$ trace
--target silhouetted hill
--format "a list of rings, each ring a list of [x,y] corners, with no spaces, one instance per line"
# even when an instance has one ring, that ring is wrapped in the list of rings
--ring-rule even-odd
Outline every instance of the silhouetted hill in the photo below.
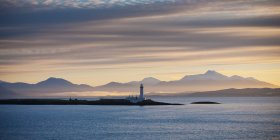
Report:
[[[18,94],[13,91],[10,90],[1,86],[0,87],[0,97],[2,98],[6,98],[18,96]]]
[[[50,78],[47,79],[47,80],[39,82],[35,85],[45,87],[51,87],[62,86],[67,87],[67,86],[69,87],[74,85],[74,84],[66,80],[59,78],[50,77]]]
[[[39,82],[35,84],[22,83],[18,82],[19,83],[15,83],[3,82],[5,81],[0,82],[0,86],[3,87],[0,89],[0,93],[3,94],[10,94],[10,93],[6,91],[12,91],[18,94],[19,95],[29,95],[49,93],[68,92],[90,91],[93,90],[93,87],[84,84],[78,85],[79,84],[74,84],[66,80],[59,78],[55,78],[51,77],[46,80]]]
[[[146,85],[155,85],[161,82],[161,81],[155,78],[151,77],[146,77],[148,78],[145,78],[140,82]]]
[[[195,80],[226,80],[228,77],[217,72],[216,71],[208,70],[207,72],[203,74],[191,75],[184,76],[183,78],[178,81],[183,82]]]
[[[139,87],[140,84],[143,83],[145,85],[146,89],[153,88],[151,87],[155,86],[161,82],[161,81],[155,78],[151,77],[147,77],[140,81],[132,81],[127,83],[111,82],[107,84],[95,87],[95,90],[98,91],[110,91],[127,92],[134,92],[138,91]]]

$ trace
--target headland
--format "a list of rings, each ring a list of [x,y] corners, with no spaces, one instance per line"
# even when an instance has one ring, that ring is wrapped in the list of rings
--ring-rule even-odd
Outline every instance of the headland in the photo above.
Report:
[[[87,100],[80,100],[76,99],[72,100],[54,99],[8,99],[6,100],[0,100],[0,104],[4,104],[23,105],[119,105],[138,106],[144,106],[163,105],[182,105],[184,104],[170,103],[160,102],[154,101],[150,99],[142,100],[144,101],[133,103],[135,102],[130,102],[129,100],[125,99],[101,99],[93,101]]]

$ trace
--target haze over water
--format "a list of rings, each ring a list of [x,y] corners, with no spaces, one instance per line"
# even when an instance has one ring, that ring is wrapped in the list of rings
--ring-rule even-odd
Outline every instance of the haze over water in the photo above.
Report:
[[[54,140],[65,139],[75,140],[80,139],[116,139],[120,140],[133,139],[161,139],[163,140],[176,139],[255,139],[263,140],[268,139],[280,139],[280,106],[279,97],[245,97],[203,98],[199,97],[195,98],[167,98],[159,97],[154,99],[160,101],[185,103],[187,105],[179,106],[113,106],[61,105],[57,106],[53,105],[0,105],[0,140],[27,140],[50,139]],[[208,100],[224,103],[217,105],[191,105],[190,102]]]

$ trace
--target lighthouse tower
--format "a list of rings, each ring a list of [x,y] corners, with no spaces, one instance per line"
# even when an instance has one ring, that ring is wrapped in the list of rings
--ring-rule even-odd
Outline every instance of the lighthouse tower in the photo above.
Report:
[[[144,96],[144,88],[142,83],[140,86],[140,94],[139,98],[140,100],[144,100],[145,99]]]

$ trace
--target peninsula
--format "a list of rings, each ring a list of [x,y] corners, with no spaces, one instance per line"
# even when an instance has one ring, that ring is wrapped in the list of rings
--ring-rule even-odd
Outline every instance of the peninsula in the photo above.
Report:
[[[144,87],[142,83],[140,86],[140,95],[137,97],[136,95],[135,97],[131,96],[128,97],[123,99],[101,99],[92,101],[88,100],[82,100],[74,99],[74,100],[70,98],[69,100],[57,99],[12,99],[0,100],[0,104],[7,104],[26,105],[137,105],[142,106],[161,105],[184,105],[182,104],[174,103],[170,103],[160,102],[154,101],[150,99],[146,99],[144,96]]]
[[[167,103],[154,101],[150,99],[145,100],[140,102],[134,103],[131,102],[125,99],[102,99],[94,101],[84,100],[76,100],[78,99],[72,100],[54,99],[9,99],[5,100],[0,100],[0,104],[6,104],[25,105],[137,105],[142,106],[161,105],[182,105],[184,104],[171,103]]]

